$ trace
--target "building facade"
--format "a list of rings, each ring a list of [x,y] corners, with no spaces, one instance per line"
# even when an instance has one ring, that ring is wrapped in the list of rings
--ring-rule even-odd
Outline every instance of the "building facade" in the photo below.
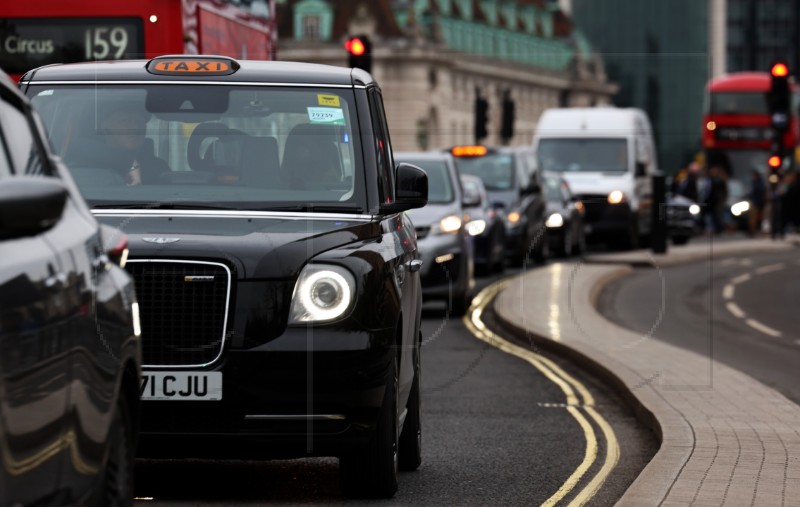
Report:
[[[767,71],[776,60],[787,61],[791,70],[796,74],[800,61],[798,57],[798,45],[800,41],[800,3],[796,0],[724,0],[727,4],[726,38],[727,42],[727,71],[732,72],[754,70]]]
[[[669,174],[684,165],[699,151],[705,84],[711,78],[713,57],[710,48],[714,44],[709,35],[711,11],[709,3],[717,0],[571,0],[572,17],[602,54],[605,60],[609,78],[619,84],[620,92],[613,98],[617,106],[642,108],[647,112],[652,122],[657,143],[661,170]],[[717,72],[725,71],[718,67]]]
[[[343,44],[348,35],[365,34],[372,40],[372,73],[381,85],[395,149],[405,151],[435,149],[474,142],[475,102],[479,95],[489,102],[488,137],[481,142],[490,145],[501,144],[500,130],[503,95],[509,94],[514,103],[514,135],[507,144],[530,145],[538,118],[546,108],[564,106],[591,106],[608,104],[618,88],[606,78],[604,63],[583,35],[560,9],[543,0],[400,0],[288,0],[278,3],[279,59],[341,65],[348,64]]]

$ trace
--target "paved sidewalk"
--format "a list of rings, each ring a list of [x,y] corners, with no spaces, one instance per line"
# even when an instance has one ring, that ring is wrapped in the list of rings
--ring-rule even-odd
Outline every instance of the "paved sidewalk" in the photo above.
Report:
[[[631,403],[640,419],[652,427],[661,440],[661,448],[619,502],[622,506],[732,505],[781,506],[800,505],[800,408],[776,391],[737,371],[713,360],[620,327],[608,321],[595,310],[595,299],[604,285],[631,272],[626,264],[593,264],[576,262],[555,264],[528,273],[511,282],[495,301],[496,316],[504,325],[528,334],[534,346],[549,345],[560,349],[579,363],[605,376]],[[714,244],[714,257],[793,248],[792,244],[757,240],[744,240]],[[709,258],[708,247],[698,244],[673,248],[655,264],[664,265]],[[630,263],[651,258],[646,252],[624,254]]]

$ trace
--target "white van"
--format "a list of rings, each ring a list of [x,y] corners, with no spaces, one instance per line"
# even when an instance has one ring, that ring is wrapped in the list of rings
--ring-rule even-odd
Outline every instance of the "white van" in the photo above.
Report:
[[[601,107],[597,108],[562,108],[546,110],[540,118],[533,140],[541,170],[561,173],[585,207],[586,234],[627,249],[637,247],[640,237],[648,235],[651,230],[652,177],[657,171],[656,153],[649,120],[643,110],[628,108]]]

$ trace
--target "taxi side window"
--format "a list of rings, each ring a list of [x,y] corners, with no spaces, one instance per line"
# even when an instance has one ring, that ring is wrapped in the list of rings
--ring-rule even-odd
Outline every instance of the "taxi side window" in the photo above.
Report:
[[[42,154],[39,147],[32,133],[32,126],[27,117],[20,109],[3,98],[0,102],[0,125],[2,125],[2,136],[4,148],[7,153],[7,158],[13,171],[18,174],[36,175],[45,173]]]
[[[381,198],[384,202],[389,198],[394,196],[394,165],[384,108],[381,94],[374,88],[369,91],[371,114],[373,121],[373,130],[375,137],[374,141],[380,178],[381,192]]]

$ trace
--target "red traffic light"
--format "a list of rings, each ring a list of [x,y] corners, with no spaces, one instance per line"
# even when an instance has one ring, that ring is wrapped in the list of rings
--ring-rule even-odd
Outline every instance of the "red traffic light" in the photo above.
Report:
[[[788,76],[788,68],[786,64],[780,62],[774,64],[771,69],[771,75],[775,77],[783,77]]]
[[[358,37],[354,37],[349,39],[345,43],[345,49],[351,54],[355,56],[359,56],[363,55],[366,51],[366,46],[362,40]]]
[[[769,167],[773,169],[779,168],[782,164],[782,160],[780,156],[777,155],[773,155],[769,157],[768,162]]]

